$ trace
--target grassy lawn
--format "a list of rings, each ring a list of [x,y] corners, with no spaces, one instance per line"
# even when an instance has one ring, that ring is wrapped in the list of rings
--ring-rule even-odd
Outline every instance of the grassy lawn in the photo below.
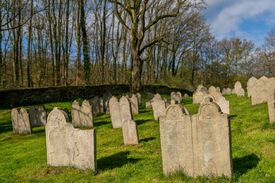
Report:
[[[222,177],[210,179],[205,177],[191,178],[178,173],[165,177],[162,170],[162,160],[160,143],[159,122],[154,120],[152,109],[145,109],[145,103],[147,100],[147,93],[142,93],[143,99],[143,104],[140,108],[140,114],[132,116],[137,123],[140,142],[138,145],[133,145],[125,146],[123,142],[122,129],[112,129],[112,127],[109,115],[103,114],[94,118],[94,128],[96,129],[97,141],[97,161],[98,173],[88,170],[81,170],[71,167],[52,167],[47,165],[45,131],[45,127],[41,127],[33,128],[33,134],[29,135],[17,134],[13,134],[11,119],[11,109],[0,109],[0,182],[109,182],[275,182],[275,132],[274,134],[275,125],[271,125],[269,122],[267,103],[255,106],[251,106],[251,99],[246,97],[242,98],[238,98],[234,95],[225,96],[226,99],[230,101],[232,140],[233,164],[234,176],[233,180]],[[59,103],[49,103],[43,104],[47,110],[47,114],[56,106],[68,109],[70,113],[72,101]],[[188,101],[184,101],[182,105],[188,109],[191,114],[196,114],[200,105],[193,105],[191,96]],[[161,95],[167,98],[171,97],[167,95]],[[82,98],[77,101],[83,102]]]

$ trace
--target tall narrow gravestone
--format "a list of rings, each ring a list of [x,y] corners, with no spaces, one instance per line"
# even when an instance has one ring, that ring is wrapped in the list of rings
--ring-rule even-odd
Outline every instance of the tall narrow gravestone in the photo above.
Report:
[[[237,81],[234,86],[234,90],[235,88],[234,92],[235,90],[234,94],[237,94],[238,89],[241,88],[242,88],[242,86],[240,82],[238,81]]]
[[[15,133],[19,133],[30,134],[32,133],[32,129],[30,121],[30,118],[28,112],[25,108],[21,108],[18,112],[18,110],[17,108],[13,108],[11,112],[11,117],[12,121],[13,131]]]
[[[207,98],[205,102],[200,106],[198,114],[193,115],[192,117],[186,112],[187,110],[177,105],[170,105],[166,110],[165,116],[160,118],[160,131],[161,143],[163,166],[163,170],[165,175],[179,171],[183,171],[186,175],[194,177],[201,176],[220,176],[225,175],[232,178],[233,174],[231,144],[231,136],[229,115],[221,113],[221,109],[216,103],[210,102],[210,98]]]
[[[117,98],[114,96],[109,100],[110,112],[111,120],[113,128],[121,128],[122,126],[122,121],[121,114],[120,103],[119,103]]]
[[[270,123],[274,123],[275,121],[275,94],[271,94],[273,95],[269,95],[267,98],[268,106],[269,117]]]
[[[252,105],[260,104],[264,102],[265,101],[267,101],[268,92],[265,85],[265,82],[260,79],[256,81],[255,81],[254,85],[251,88],[251,93]]]
[[[138,114],[139,112],[138,97],[137,99],[136,95],[133,94],[130,98],[129,96],[129,102],[130,100],[132,114]]]
[[[138,134],[137,125],[135,121],[131,120],[125,120],[122,125],[122,127],[124,143],[126,145],[134,144],[138,144]]]
[[[137,93],[136,95],[138,99],[138,105],[141,106],[142,104],[142,97],[140,93]]]
[[[82,102],[82,106],[78,105],[80,104],[75,100],[72,105],[71,111],[72,119],[72,123],[74,127],[93,127],[93,120],[92,107],[88,101],[86,100],[85,100]]]
[[[164,100],[152,99],[152,102],[151,102],[154,115],[154,119],[156,120],[160,119],[158,118],[162,116],[165,114],[165,110],[166,108]]]
[[[132,119],[132,115],[129,101],[127,98],[127,97],[124,96],[120,98],[120,103],[119,101],[120,105],[121,115],[121,119],[122,125],[125,120],[130,120]]]
[[[54,166],[74,166],[81,169],[87,169],[96,170],[97,166],[96,155],[96,136],[95,129],[87,130],[83,130],[75,129],[69,121],[68,117],[63,110],[55,109],[49,114],[47,121],[46,128],[45,127],[46,133],[47,161],[47,164]]]
[[[96,95],[95,97],[91,99],[90,103],[92,107],[92,110],[93,116],[98,116],[100,113],[100,100]]]
[[[247,89],[248,97],[251,97],[251,88],[254,84],[257,79],[254,77],[252,77],[248,80],[247,85]]]
[[[43,105],[42,107],[41,104],[36,111],[36,109],[35,106],[31,106],[29,109],[30,120],[32,128],[33,127],[37,127],[44,126],[46,125],[47,115],[46,110]]]

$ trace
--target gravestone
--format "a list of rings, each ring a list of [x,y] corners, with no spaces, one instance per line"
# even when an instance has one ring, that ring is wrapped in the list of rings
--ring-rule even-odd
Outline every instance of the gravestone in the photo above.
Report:
[[[13,130],[14,133],[19,133],[30,134],[32,133],[32,129],[30,121],[30,119],[28,111],[24,108],[21,108],[18,112],[18,109],[17,108],[13,108],[11,111],[11,118]]]
[[[110,109],[110,115],[113,128],[121,128],[122,126],[121,112],[120,107],[120,103],[119,103],[117,98],[114,96],[110,99],[109,103]]]
[[[227,88],[227,92],[226,90],[227,95],[230,95],[232,93],[230,88]]]
[[[121,119],[122,125],[124,121],[127,120],[132,120],[132,115],[130,105],[129,99],[128,101],[127,97],[123,96],[124,97],[121,97],[119,102],[120,104],[121,115]]]
[[[225,97],[222,96],[220,97],[216,100],[216,102],[219,106],[220,107],[222,112],[226,114],[230,114],[230,105],[229,101],[226,100]]]
[[[257,79],[254,77],[252,77],[248,80],[247,85],[247,89],[248,97],[251,97],[251,85],[252,87]]]
[[[138,134],[137,125],[135,121],[131,120],[125,120],[122,125],[123,137],[124,141],[124,145],[138,144],[138,139],[139,141]]]
[[[243,88],[239,88],[237,92],[237,97],[244,97],[245,95],[244,89]]]
[[[100,98],[100,113],[104,113],[104,103],[103,99]]]
[[[188,94],[185,93],[184,96],[184,100],[188,100],[189,98]]]
[[[142,104],[142,97],[140,93],[137,93],[136,95],[138,99],[138,105],[141,106]]]
[[[150,100],[154,98],[154,94],[150,94],[150,96],[148,96],[148,100]]]
[[[103,99],[104,109],[106,113],[106,114],[110,114],[109,105],[109,100],[112,96],[112,95],[109,91],[103,95]]]
[[[62,109],[61,107],[54,107],[53,110],[55,109],[62,110],[66,113],[69,118],[69,112],[67,108]]]
[[[265,87],[267,91],[267,96],[268,96],[274,93],[275,87],[275,78],[271,77],[273,78],[267,79],[269,80],[265,82]]]
[[[251,88],[251,97],[252,105],[255,105],[263,103],[265,101],[267,101],[268,92],[265,86],[265,82],[263,80],[259,79],[260,80],[255,81],[254,85]]]
[[[231,136],[230,119],[228,114],[221,113],[221,109],[216,103],[212,102],[211,103],[208,97],[205,102],[200,107],[198,113],[192,116],[192,131],[194,154],[194,177],[201,176],[220,176],[225,175],[231,178],[233,177],[233,172],[231,144]]]
[[[211,91],[216,91],[216,88],[213,86],[211,86],[208,90],[209,93],[213,92]]]
[[[160,122],[160,133],[161,145],[162,159],[163,169],[164,175],[168,175],[172,173],[184,170],[184,173],[189,176],[192,176],[194,173],[194,161],[193,163],[194,157],[194,153],[192,139],[192,126],[191,117],[186,109],[180,105],[176,104],[172,101],[170,106],[166,110],[164,116],[160,117],[159,124]]]
[[[268,96],[267,99],[268,107],[269,117],[270,123],[274,123],[275,121],[275,94],[272,94]]]
[[[92,97],[90,104],[91,102],[93,116],[98,116],[100,113],[100,100],[96,95],[93,99]]]
[[[178,93],[172,92],[170,96],[171,96],[171,100],[173,100],[177,103],[180,104],[182,99],[180,95]]]
[[[203,85],[198,85],[198,86],[195,92],[196,94],[196,92],[201,90],[202,87],[203,89]]]
[[[193,95],[193,104],[199,104],[201,101],[204,94],[200,91],[198,91],[194,94]]]
[[[208,88],[203,87],[199,90],[204,94],[209,94],[209,93],[207,89]]]
[[[221,93],[216,91],[213,91],[209,94],[212,95],[214,97],[214,101],[217,101],[218,98],[222,96],[222,94]]]
[[[235,88],[233,88],[232,93],[234,94],[238,93],[235,91]]]
[[[168,101],[167,98],[163,97],[162,96],[162,101],[163,99],[165,103],[166,102]]]
[[[139,110],[138,99],[136,96],[137,95],[132,95],[129,99],[131,106],[132,115],[133,114],[139,114]]]
[[[241,88],[242,88],[242,86],[240,82],[238,81],[237,81],[234,86],[235,92],[234,94],[237,94],[238,89]]]
[[[224,88],[222,90],[222,95],[227,95],[227,90],[228,89]]]
[[[214,101],[215,103],[215,98],[210,94],[204,94],[201,100],[200,105],[202,105],[206,100],[206,98],[211,98],[213,102]]]
[[[30,120],[32,128],[33,127],[37,127],[44,126],[46,125],[47,115],[46,110],[43,105],[42,107],[41,104],[36,111],[36,109],[35,106],[31,106],[29,109]]]
[[[216,87],[216,91],[218,92],[222,92],[221,91],[219,87]]]
[[[69,123],[69,119],[63,110],[56,108],[49,114],[45,130],[46,130],[46,136],[47,158],[47,164],[53,166],[73,166],[82,169],[87,169],[96,170],[97,166],[96,153],[96,136],[95,129],[88,130],[84,130],[74,129],[73,124]]]
[[[158,94],[155,94],[153,99],[162,100],[162,99],[161,95],[157,93]]]
[[[156,120],[160,119],[158,118],[162,116],[165,114],[165,102],[163,100],[159,100],[154,98],[154,99],[151,100],[151,103],[154,115],[154,119]]]
[[[80,106],[78,102],[75,100],[72,105],[71,111],[72,119],[72,123],[74,127],[93,127],[93,118],[92,107],[88,101],[86,100],[85,99],[82,103],[82,106]]]
[[[265,76],[263,76],[259,79],[265,82],[269,81],[267,80],[269,79]]]
[[[147,101],[146,104],[146,108],[152,108],[151,101]]]
[[[182,100],[182,96],[181,92],[178,91],[177,93],[180,97],[181,101],[180,99],[180,104]]]

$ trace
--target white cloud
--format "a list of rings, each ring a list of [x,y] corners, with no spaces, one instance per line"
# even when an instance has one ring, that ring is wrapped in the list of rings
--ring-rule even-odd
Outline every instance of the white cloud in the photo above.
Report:
[[[274,22],[275,13],[274,8],[275,10],[275,0],[205,0],[208,5],[208,9],[206,13],[209,19],[209,23],[211,24],[213,33],[217,36],[218,39],[222,39],[224,37],[238,36],[239,37],[249,37],[249,33],[247,33],[240,29],[240,25],[246,21],[244,20],[251,20],[264,21],[268,25]],[[255,29],[262,29],[259,27],[255,27]]]

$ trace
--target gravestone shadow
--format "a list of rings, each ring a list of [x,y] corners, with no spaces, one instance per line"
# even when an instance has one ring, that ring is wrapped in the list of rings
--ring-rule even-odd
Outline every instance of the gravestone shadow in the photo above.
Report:
[[[251,169],[255,168],[258,164],[260,160],[258,156],[253,153],[250,154],[240,158],[233,158],[233,170],[235,175],[237,179],[242,175],[244,174]]]
[[[150,120],[135,120],[136,124],[139,125],[140,125],[147,122],[152,121]]]
[[[101,167],[98,169],[105,170],[112,169],[121,167],[126,164],[130,163],[134,164],[140,160],[140,159],[131,158],[127,158],[127,156],[129,153],[129,151],[122,151],[124,152],[120,152],[107,157],[102,158],[97,161],[98,167]]]
[[[13,131],[12,124],[12,123],[10,120],[9,122],[1,123],[0,124],[0,133],[9,132],[9,131]]]
[[[104,125],[112,123],[110,122],[94,122],[93,125],[94,127],[98,127]]]
[[[236,115],[230,115],[230,119],[232,119],[238,116]]]
[[[153,140],[157,139],[155,138],[157,137],[150,137],[148,138],[140,139],[139,142],[147,142]]]

